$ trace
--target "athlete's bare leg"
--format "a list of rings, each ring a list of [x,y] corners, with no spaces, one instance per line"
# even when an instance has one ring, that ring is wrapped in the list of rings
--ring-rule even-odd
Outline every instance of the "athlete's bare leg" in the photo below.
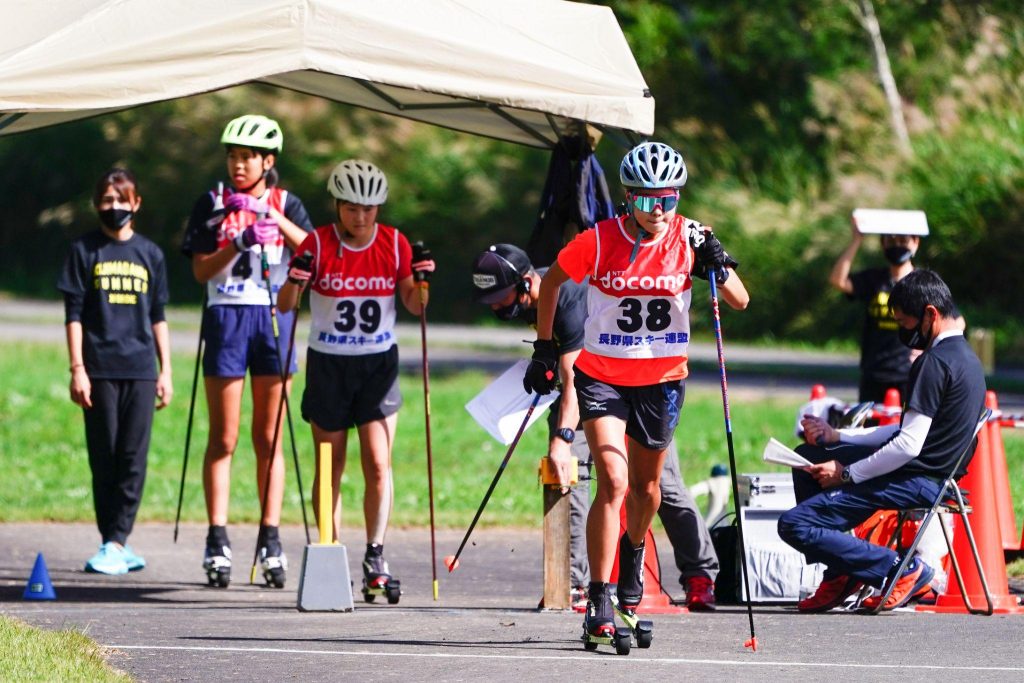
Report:
[[[367,543],[383,544],[393,504],[393,486],[391,460],[397,417],[397,413],[382,419],[358,426],[360,440],[361,460],[365,482],[364,511],[366,527]]]
[[[204,492],[209,524],[215,526],[226,526],[228,520],[231,460],[238,441],[241,399],[244,386],[244,377],[235,378],[208,377],[204,379],[209,415],[209,435],[203,463],[203,474]]]
[[[261,375],[252,377],[253,418],[251,431],[256,458],[258,492],[260,504],[266,499],[266,505],[261,522],[267,526],[279,526],[285,481],[285,463],[282,454],[282,443],[286,436],[283,425],[284,410],[278,411],[281,406],[281,393],[283,385],[278,375]],[[269,492],[267,479],[268,463],[270,463]],[[276,444],[273,444],[276,429],[277,436]],[[272,444],[276,447],[272,453]]]
[[[321,443],[331,443],[332,455],[331,484],[332,488],[332,511],[333,541],[339,541],[342,512],[342,503],[340,485],[346,462],[348,430],[332,431],[325,430],[313,423],[312,428],[316,456],[319,457]],[[319,503],[319,466],[314,471],[312,496],[314,513],[319,523],[320,516]]]
[[[660,477],[667,449],[652,450],[642,446],[632,439],[628,438],[629,455],[628,470],[628,491],[626,498],[627,533],[635,548],[643,542],[661,502]]]
[[[608,583],[610,579],[616,550],[619,539],[620,511],[626,492],[628,481],[628,467],[625,449],[625,423],[618,418],[607,416],[584,421],[584,429],[596,467],[598,484],[596,494],[588,515],[586,531],[588,556],[590,565],[591,581]]]

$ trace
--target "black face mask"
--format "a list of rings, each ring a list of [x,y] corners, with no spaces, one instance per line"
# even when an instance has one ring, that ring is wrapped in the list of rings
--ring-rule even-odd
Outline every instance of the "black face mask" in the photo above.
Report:
[[[884,249],[884,255],[887,261],[893,265],[901,265],[911,259],[913,254],[908,247],[898,246],[892,246]]]
[[[930,342],[930,338],[925,336],[923,330],[923,324],[924,318],[923,315],[918,324],[914,329],[909,329],[899,326],[897,330],[899,341],[910,348],[916,350],[925,350],[928,346]]]
[[[121,229],[133,219],[134,212],[130,210],[118,209],[106,209],[98,212],[98,217],[101,224],[111,230],[116,231]]]
[[[493,310],[494,314],[501,320],[506,321],[511,321],[520,317],[524,314],[526,307],[522,305],[517,298],[512,304]]]

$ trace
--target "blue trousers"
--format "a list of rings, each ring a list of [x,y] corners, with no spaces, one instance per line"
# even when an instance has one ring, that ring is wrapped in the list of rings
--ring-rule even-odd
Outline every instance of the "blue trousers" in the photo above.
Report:
[[[787,543],[804,554],[808,562],[819,562],[826,565],[825,579],[844,575],[852,577],[879,588],[899,560],[898,554],[891,549],[870,543],[847,533],[879,510],[931,506],[941,487],[941,482],[921,474],[897,471],[856,484],[852,483],[823,490],[808,473],[794,468],[793,475],[797,506],[783,513],[778,522],[778,535]],[[844,445],[823,447],[804,444],[796,451],[815,464],[836,459],[845,466],[867,457],[877,449],[871,447]]]

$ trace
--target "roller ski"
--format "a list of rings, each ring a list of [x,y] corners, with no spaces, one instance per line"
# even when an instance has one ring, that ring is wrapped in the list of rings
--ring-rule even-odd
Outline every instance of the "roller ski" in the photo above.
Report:
[[[260,547],[258,551],[259,564],[266,586],[274,588],[284,588],[288,564],[287,559],[280,542],[277,527],[263,527],[260,531]]]
[[[612,584],[594,582],[590,584],[589,595],[583,625],[583,631],[582,640],[586,651],[595,651],[599,645],[608,645],[614,647],[617,655],[629,655],[631,648],[631,638],[629,629],[616,627],[614,618],[616,609],[613,604]]]
[[[227,588],[230,583],[232,560],[231,549],[226,537],[226,532],[216,533],[211,529],[207,539],[206,547],[204,553],[203,568],[207,578],[208,586],[219,588]]]
[[[272,547],[262,547],[259,551],[259,556],[260,566],[264,580],[268,587],[279,588],[284,588],[288,564],[287,557],[278,543],[276,549]]]
[[[388,564],[383,558],[383,546],[375,544],[368,544],[362,565],[363,571],[363,581],[362,592],[365,603],[373,603],[378,595],[386,596],[388,604],[394,605],[399,603],[401,594],[400,581],[392,577],[389,571]]]
[[[635,612],[642,599],[644,590],[644,562],[645,544],[635,549],[625,532],[620,539],[619,556],[619,582],[617,586],[616,597],[613,603],[616,612],[632,633],[638,648],[650,648],[653,637],[653,622],[639,619]]]

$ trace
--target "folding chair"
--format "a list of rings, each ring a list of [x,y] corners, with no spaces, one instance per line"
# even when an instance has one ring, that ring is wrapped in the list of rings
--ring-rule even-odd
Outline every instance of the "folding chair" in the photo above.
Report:
[[[980,609],[971,605],[954,550],[949,532],[946,525],[939,523],[949,552],[953,571],[961,591],[966,608],[971,614],[992,615],[994,611],[994,606],[968,516],[972,509],[965,503],[963,494],[955,480],[955,476],[963,461],[976,445],[976,438],[981,429],[989,420],[994,412],[990,408],[985,408],[979,418],[968,446],[958,458],[942,485],[933,503],[930,508],[911,508],[898,511],[898,522],[890,545],[901,537],[903,524],[915,513],[928,510],[913,540],[895,571],[890,573],[885,585],[886,587],[877,606],[867,612],[871,614],[879,613],[893,591],[897,578],[901,576],[912,559],[924,533],[937,511],[949,512],[958,515],[964,527],[984,592],[988,609]]]

